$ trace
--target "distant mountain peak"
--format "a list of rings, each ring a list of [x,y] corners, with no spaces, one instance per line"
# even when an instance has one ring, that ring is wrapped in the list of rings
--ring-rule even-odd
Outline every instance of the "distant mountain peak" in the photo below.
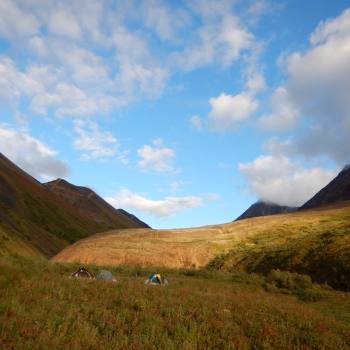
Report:
[[[346,172],[350,170],[350,163],[348,164],[346,164],[343,168],[341,172]]]
[[[282,206],[275,203],[265,201],[261,200],[258,200],[257,202],[253,204],[242,214],[234,221],[236,221],[249,218],[272,215],[290,212],[296,211],[298,208],[294,207]]]
[[[83,211],[98,222],[104,222],[112,227],[116,227],[121,224],[127,227],[144,228],[148,228],[148,225],[140,220],[135,216],[121,209],[116,209],[108,203],[93,190],[87,187],[74,185],[66,180],[60,178],[46,183],[44,185],[57,195],[81,211]]]
[[[0,255],[3,251],[30,256],[44,256],[49,257],[55,254],[65,246],[91,234],[112,229],[139,228],[148,227],[147,225],[128,213],[115,209],[90,189],[74,185],[63,179],[57,179],[43,184],[31,176],[0,152]]]
[[[319,207],[339,202],[350,200],[350,164],[347,164],[334,179],[317,193],[299,209],[307,209]]]

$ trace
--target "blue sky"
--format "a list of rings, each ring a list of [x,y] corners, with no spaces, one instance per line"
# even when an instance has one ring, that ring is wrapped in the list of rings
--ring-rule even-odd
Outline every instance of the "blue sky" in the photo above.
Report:
[[[91,187],[117,208],[121,207],[135,214],[152,226],[159,228],[197,226],[231,221],[258,199],[285,205],[299,206],[331,180],[344,165],[349,163],[350,136],[350,10],[348,1],[274,1],[270,0],[178,1],[77,1],[1,0],[0,8],[0,151],[41,181],[62,177],[73,183]]]

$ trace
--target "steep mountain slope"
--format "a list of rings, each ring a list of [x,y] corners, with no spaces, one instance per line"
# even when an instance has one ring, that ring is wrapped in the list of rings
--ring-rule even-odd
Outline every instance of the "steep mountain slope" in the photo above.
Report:
[[[187,229],[167,230],[153,230],[147,229],[135,230],[111,231],[94,235],[78,242],[66,248],[53,258],[54,261],[88,263],[104,265],[123,265],[162,266],[179,268],[199,267],[209,264],[212,268],[242,270],[266,273],[273,269],[287,270],[310,275],[315,281],[328,283],[342,289],[350,289],[350,283],[347,277],[350,273],[350,202],[343,202],[338,207],[296,212],[241,220],[226,224]]]
[[[87,216],[91,218],[98,223],[105,225],[106,229],[119,228],[127,228],[136,227],[148,228],[150,227],[135,216],[121,209],[118,210],[113,207],[104,200],[92,190],[88,188],[74,185],[62,179],[58,179],[44,184],[49,190],[69,203],[78,210],[79,210],[82,215]]]
[[[118,212],[127,217],[137,224],[140,228],[152,228],[149,225],[142,221],[134,215],[128,212],[123,209],[117,209]]]
[[[0,253],[15,253],[23,255],[32,255],[50,257],[55,254],[69,244],[94,233],[103,231],[112,227],[117,228],[139,227],[134,222],[124,216],[120,216],[120,222],[115,221],[113,226],[109,223],[99,221],[94,217],[74,207],[66,200],[57,196],[45,186],[22,170],[0,153]]]
[[[252,205],[242,214],[234,221],[236,221],[244,219],[262,216],[266,216],[271,215],[291,212],[295,211],[299,208],[285,206],[281,206],[276,204],[260,201],[258,201]]]
[[[350,200],[350,165],[348,165],[326,186],[322,189],[313,197],[303,205],[300,209],[306,209],[315,208],[329,204],[343,201]]]

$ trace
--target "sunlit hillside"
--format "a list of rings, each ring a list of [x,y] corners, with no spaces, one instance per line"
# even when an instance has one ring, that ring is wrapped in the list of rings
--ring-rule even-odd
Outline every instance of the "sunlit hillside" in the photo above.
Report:
[[[286,270],[295,270],[302,273],[307,273],[320,282],[328,282],[343,288],[347,288],[347,283],[342,281],[344,274],[349,273],[350,239],[350,207],[348,203],[343,203],[336,207],[249,219],[225,224],[188,229],[162,230],[136,229],[111,231],[95,235],[71,245],[54,257],[54,261],[63,262],[75,262],[114,265],[121,264],[149,266],[184,267],[198,267],[207,265],[219,269],[237,269],[262,272],[267,272],[274,268],[278,268]]]

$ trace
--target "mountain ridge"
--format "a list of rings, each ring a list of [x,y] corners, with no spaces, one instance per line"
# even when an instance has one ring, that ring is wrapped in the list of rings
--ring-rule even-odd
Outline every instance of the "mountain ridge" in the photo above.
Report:
[[[291,212],[295,211],[299,208],[295,207],[283,206],[273,203],[259,200],[253,204],[237,218],[236,217],[235,221],[243,220],[244,219],[256,217],[273,215]]]
[[[324,187],[311,198],[300,207],[299,210],[310,209],[320,207],[331,204],[343,201],[350,200],[350,164],[347,164],[339,173],[339,174]]]
[[[57,195],[46,186],[41,183],[18,166],[4,155],[0,153],[0,253],[13,253],[32,256],[42,256],[48,258],[56,254],[66,246],[92,234],[110,229],[136,228],[141,225],[115,210],[114,219],[104,221],[90,215],[75,207],[68,201]]]
[[[61,178],[45,183],[44,184],[49,190],[70,203],[73,206],[88,213],[98,221],[103,221],[111,225],[110,229],[116,222],[115,216],[117,216],[117,225],[120,221],[142,228],[150,228],[147,224],[140,220],[134,215],[122,209],[116,209],[107,202],[94,191],[87,187],[75,185]]]

